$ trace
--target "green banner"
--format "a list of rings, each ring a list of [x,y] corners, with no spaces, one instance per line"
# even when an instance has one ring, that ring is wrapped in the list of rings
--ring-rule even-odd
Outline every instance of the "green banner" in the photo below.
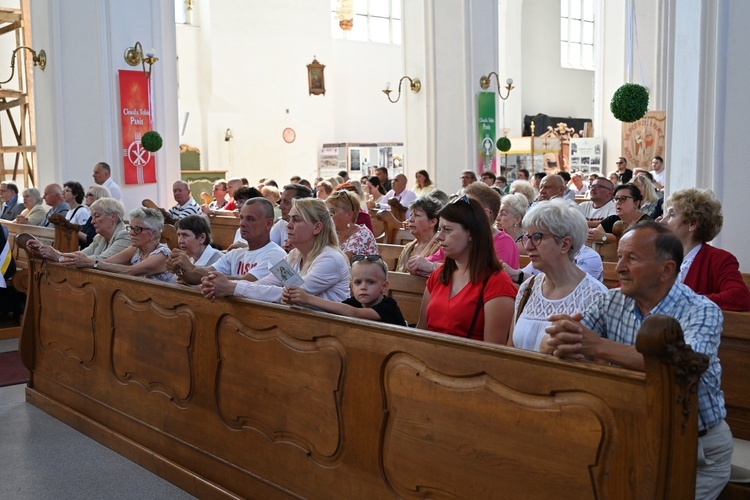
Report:
[[[488,170],[497,173],[495,137],[496,135],[496,100],[494,92],[478,92],[478,110],[477,114],[478,122],[477,126],[478,150],[478,157],[477,172],[478,176],[484,171]]]

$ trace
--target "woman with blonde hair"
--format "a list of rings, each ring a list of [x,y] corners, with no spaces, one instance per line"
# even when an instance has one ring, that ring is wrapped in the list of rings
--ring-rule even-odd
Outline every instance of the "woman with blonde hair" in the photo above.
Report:
[[[325,180],[318,183],[316,189],[316,198],[321,200],[325,200],[330,196],[333,191],[333,184],[326,180]]]
[[[284,260],[303,280],[302,289],[308,293],[328,300],[340,302],[350,297],[350,262],[340,249],[332,217],[326,204],[322,200],[310,198],[294,199],[287,226],[288,241],[294,248]],[[211,272],[203,278],[201,286],[204,295],[208,300],[229,296],[237,296],[269,302],[281,303],[282,293],[285,283],[272,273],[257,281],[230,280],[221,273]]]
[[[329,208],[333,222],[335,226],[340,248],[350,261],[354,255],[378,255],[378,248],[372,231],[363,225],[358,225],[357,220],[360,210],[360,202],[358,197],[354,192],[343,189],[335,191],[326,199],[326,203]]]
[[[511,183],[510,188],[510,194],[520,194],[526,197],[529,206],[534,201],[537,195],[537,192],[533,185],[528,181],[524,180],[516,180]]]
[[[651,180],[646,175],[640,174],[633,178],[632,182],[639,190],[643,197],[639,211],[653,219],[655,219],[662,215],[663,210],[660,201],[661,200]]]
[[[270,185],[264,185],[260,190],[263,197],[270,202],[273,207],[274,211],[274,221],[278,220],[281,216],[281,210],[278,204],[281,197],[281,195],[278,188]]]
[[[677,279],[698,294],[705,296],[717,304],[722,310],[737,311],[750,311],[750,293],[739,270],[739,263],[734,255],[724,250],[712,246],[708,243],[718,235],[724,225],[721,204],[710,190],[690,188],[675,192],[667,199],[665,213],[662,223],[668,226],[673,231],[683,244],[684,259]]]
[[[526,255],[526,251],[522,239],[524,232],[521,224],[524,216],[529,206],[527,198],[518,192],[513,194],[508,194],[502,197],[500,209],[496,220],[499,227],[505,231],[515,242],[519,249],[520,255]]]

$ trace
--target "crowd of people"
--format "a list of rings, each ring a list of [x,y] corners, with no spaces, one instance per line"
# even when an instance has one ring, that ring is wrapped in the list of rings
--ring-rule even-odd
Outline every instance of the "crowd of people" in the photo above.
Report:
[[[15,183],[2,182],[2,218],[22,224],[48,225],[50,216],[57,212],[79,226],[80,251],[66,254],[32,240],[28,250],[69,267],[97,269],[199,288],[209,301],[234,296],[313,308],[338,314],[405,326],[397,303],[388,295],[390,270],[379,254],[369,210],[388,210],[404,213],[404,227],[414,236],[400,254],[395,271],[427,277],[417,328],[564,357],[592,359],[641,370],[644,359],[633,348],[638,327],[648,314],[669,314],[680,320],[688,343],[711,359],[699,388],[699,428],[704,461],[699,460],[698,491],[714,491],[728,476],[727,447],[731,458],[731,435],[726,424],[717,351],[721,330],[721,310],[750,310],[750,293],[741,276],[736,257],[709,244],[722,228],[721,204],[709,190],[683,189],[664,199],[664,160],[655,156],[652,171],[628,169],[626,158],[619,158],[611,178],[580,173],[533,174],[521,168],[513,181],[492,172],[461,171],[461,188],[450,196],[436,187],[425,169],[416,172],[412,190],[404,173],[390,179],[388,170],[380,166],[373,175],[351,180],[346,172],[312,183],[295,176],[283,187],[271,179],[261,179],[255,188],[240,178],[217,181],[199,204],[191,195],[189,185],[180,179],[173,184],[174,206],[169,209],[137,208],[125,216],[119,188],[111,179],[109,165],[97,163],[93,176],[96,183],[86,190],[76,181],[46,185],[43,196],[34,188],[24,190],[20,198]],[[208,216],[235,213],[241,221],[233,245],[223,251],[213,247]],[[596,243],[617,243],[620,289],[608,290],[603,284],[602,259],[592,247]],[[176,220],[178,247],[170,250],[161,240],[165,217]],[[521,268],[520,255],[527,256],[529,264]]]

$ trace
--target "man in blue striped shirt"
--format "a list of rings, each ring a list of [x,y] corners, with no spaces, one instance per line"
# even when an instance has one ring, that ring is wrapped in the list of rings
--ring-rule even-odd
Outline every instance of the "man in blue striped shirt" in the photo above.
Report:
[[[644,319],[653,313],[670,316],[678,320],[683,330],[686,343],[696,351],[709,355],[709,369],[702,375],[698,390],[698,428],[699,432],[696,498],[717,498],[729,479],[733,446],[731,433],[724,419],[726,415],[723,393],[721,389],[721,367],[717,356],[723,321],[721,310],[713,302],[697,294],[676,280],[683,257],[682,244],[667,227],[653,221],[644,221],[637,224],[620,239],[617,269],[621,287],[599,296],[583,314],[551,316],[552,325],[546,329],[550,335],[542,351],[561,357],[585,357],[598,359],[631,369],[644,370],[643,356],[634,348],[637,333]]]

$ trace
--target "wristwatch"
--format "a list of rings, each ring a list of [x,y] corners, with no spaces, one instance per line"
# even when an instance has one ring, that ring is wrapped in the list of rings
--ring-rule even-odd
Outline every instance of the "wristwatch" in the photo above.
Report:
[[[602,237],[602,242],[605,243],[608,241],[607,234],[605,233]]]
[[[97,260],[95,260],[95,262],[93,266],[93,269],[98,269],[98,265],[99,261]]]

